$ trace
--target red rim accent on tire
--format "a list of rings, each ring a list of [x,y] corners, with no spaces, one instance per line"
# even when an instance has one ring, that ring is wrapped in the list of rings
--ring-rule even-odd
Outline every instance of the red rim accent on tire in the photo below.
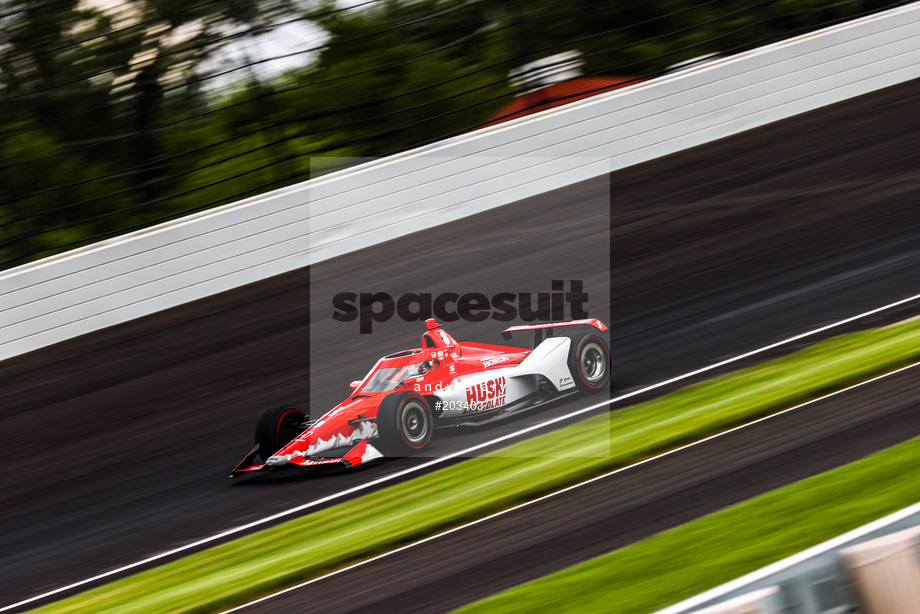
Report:
[[[578,367],[576,371],[579,377],[584,384],[584,385],[593,390],[601,390],[607,383],[603,383],[599,385],[593,385],[586,380],[582,372],[581,365],[581,356],[576,356]],[[608,370],[609,368],[609,350],[603,340],[599,337],[595,335],[591,335],[584,337],[584,340],[594,339],[608,355]]]
[[[297,410],[293,408],[286,411],[279,419],[276,426],[275,431],[275,441],[277,445],[280,440],[280,432],[281,428],[284,423],[286,418],[291,414],[301,413]],[[285,446],[288,442],[284,444],[280,444],[279,449]]]

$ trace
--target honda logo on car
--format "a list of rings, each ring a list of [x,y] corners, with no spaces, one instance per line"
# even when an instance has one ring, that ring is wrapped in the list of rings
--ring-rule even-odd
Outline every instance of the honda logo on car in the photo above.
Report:
[[[359,334],[368,334],[372,332],[373,322],[386,322],[396,313],[405,322],[422,321],[434,317],[444,322],[452,322],[462,319],[469,322],[479,322],[489,319],[506,322],[520,319],[526,322],[541,321],[558,321],[566,319],[566,303],[573,319],[584,319],[589,317],[585,304],[590,300],[583,288],[583,280],[569,280],[569,292],[565,292],[565,280],[551,280],[551,292],[539,292],[534,302],[532,293],[520,293],[500,292],[490,298],[480,293],[459,294],[448,292],[433,296],[429,293],[405,293],[396,300],[389,294],[382,292],[342,292],[333,296],[333,319],[342,322],[349,322],[359,319]]]
[[[498,377],[470,386],[466,388],[466,397],[468,407],[473,408],[477,411],[499,407],[505,404],[506,386],[506,382],[505,377]]]
[[[487,367],[493,366],[493,365],[509,361],[509,358],[505,356],[500,356],[492,358],[485,359],[481,359],[484,368]]]

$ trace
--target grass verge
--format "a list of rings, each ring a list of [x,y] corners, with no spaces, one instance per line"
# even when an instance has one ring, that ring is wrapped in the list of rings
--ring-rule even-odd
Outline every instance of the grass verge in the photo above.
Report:
[[[912,362],[920,356],[920,319],[894,326],[837,337],[786,357],[695,385],[659,398],[523,441],[490,455],[474,459],[273,527],[40,608],[39,612],[189,612],[206,612],[228,607],[332,569],[614,468]]]
[[[519,586],[457,610],[463,614],[482,614],[496,612],[594,612],[639,614],[653,612],[714,587],[920,501],[920,437],[861,460],[768,493],[565,570]]]

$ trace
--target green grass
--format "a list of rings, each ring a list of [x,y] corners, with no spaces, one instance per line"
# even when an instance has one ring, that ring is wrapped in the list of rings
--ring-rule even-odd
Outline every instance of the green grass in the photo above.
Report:
[[[615,613],[634,614],[653,612],[755,570],[920,501],[920,437],[842,467],[749,500],[584,563],[506,591],[458,610],[463,614],[481,614],[495,612]]]
[[[207,612],[229,606],[435,532],[656,453],[903,365],[920,357],[920,320],[839,337],[789,356],[687,388],[659,398],[526,440],[493,454],[464,462],[265,530],[43,607],[40,612]]]

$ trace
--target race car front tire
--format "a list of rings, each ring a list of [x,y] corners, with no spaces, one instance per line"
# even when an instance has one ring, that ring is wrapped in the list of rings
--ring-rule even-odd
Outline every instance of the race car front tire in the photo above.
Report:
[[[255,443],[259,445],[259,454],[265,462],[280,449],[299,435],[304,429],[304,424],[306,417],[303,411],[291,405],[277,405],[268,408],[262,412],[256,423],[255,432]]]
[[[577,388],[584,392],[591,392],[600,390],[606,387],[610,378],[610,366],[609,351],[605,342],[602,338],[589,332],[584,332],[571,336],[568,364]]]
[[[434,419],[429,405],[425,398],[415,392],[398,392],[386,396],[378,408],[377,421],[378,445],[386,455],[399,457],[417,454],[426,448],[430,442],[434,428]]]

